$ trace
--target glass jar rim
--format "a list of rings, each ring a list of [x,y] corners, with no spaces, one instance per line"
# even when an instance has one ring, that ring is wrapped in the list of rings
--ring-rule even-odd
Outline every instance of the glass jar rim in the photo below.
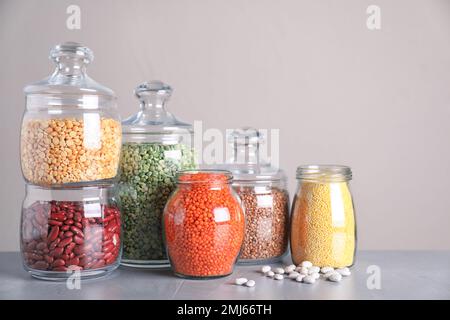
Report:
[[[182,170],[177,172],[176,176],[176,180],[177,184],[231,184],[232,180],[233,180],[233,176],[231,172],[227,170],[215,169],[190,169],[188,170]],[[197,180],[183,180],[183,177],[193,176],[198,174],[202,174],[210,177]],[[224,180],[217,179],[217,177],[224,177]]]
[[[341,165],[302,165],[297,167],[296,178],[299,180],[305,180],[316,181],[318,180],[322,181],[337,182],[348,181],[352,179],[352,171],[349,166]]]

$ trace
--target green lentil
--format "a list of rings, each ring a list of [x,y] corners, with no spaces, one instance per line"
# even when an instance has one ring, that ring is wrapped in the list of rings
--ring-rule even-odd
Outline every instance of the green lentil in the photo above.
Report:
[[[187,169],[192,169],[196,167],[194,153],[192,149],[183,144],[165,145],[158,143],[124,143],[122,149],[120,168],[120,199],[123,215],[123,260],[163,260],[167,259],[162,237],[162,230],[161,217],[168,198],[176,186],[175,179],[177,171]]]

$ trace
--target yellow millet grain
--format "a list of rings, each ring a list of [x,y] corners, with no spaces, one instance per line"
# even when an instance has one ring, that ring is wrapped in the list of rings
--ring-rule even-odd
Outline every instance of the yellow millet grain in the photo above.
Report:
[[[297,196],[293,210],[291,229],[291,250],[292,258],[295,264],[299,264],[303,261],[311,261],[314,265],[322,267],[327,266],[336,267],[334,268],[349,266],[353,264],[355,248],[355,223],[352,197],[346,182],[319,183],[320,182],[303,182]]]
[[[113,119],[105,118],[98,119],[99,123],[95,122],[93,127],[86,129],[82,119],[69,118],[65,119],[41,119],[25,120],[22,126],[21,139],[21,159],[22,169],[25,179],[33,184],[45,185],[71,183],[108,179],[116,176],[120,157],[121,141],[121,123]]]

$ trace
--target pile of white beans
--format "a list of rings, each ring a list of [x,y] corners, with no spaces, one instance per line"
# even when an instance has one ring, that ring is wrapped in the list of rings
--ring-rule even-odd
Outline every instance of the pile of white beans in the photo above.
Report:
[[[350,276],[351,272],[348,267],[343,268],[335,269],[331,267],[322,267],[314,266],[311,262],[307,261],[303,261],[300,265],[297,266],[293,264],[287,266],[283,268],[279,267],[273,269],[269,266],[264,266],[261,268],[261,272],[268,277],[272,278],[276,280],[282,280],[286,277],[295,281],[304,283],[311,284],[315,283],[318,279],[322,278],[334,282],[340,282],[342,279],[342,277]]]
[[[279,267],[273,268],[267,265],[261,268],[261,272],[268,277],[277,280],[282,280],[286,277],[301,283],[312,284],[321,278],[333,282],[340,282],[343,277],[351,276],[351,271],[347,267],[335,269],[332,267],[322,267],[314,266],[310,261],[304,261],[299,265],[297,266],[293,264],[283,267],[285,268]],[[245,278],[238,278],[234,281],[236,285],[244,285],[248,287],[252,287],[256,284],[254,280],[248,280]]]

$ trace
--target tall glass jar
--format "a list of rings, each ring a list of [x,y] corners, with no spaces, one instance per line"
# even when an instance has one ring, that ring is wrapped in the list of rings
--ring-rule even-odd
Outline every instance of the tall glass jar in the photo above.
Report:
[[[23,117],[21,135],[21,161],[23,176],[28,183],[44,186],[79,185],[88,184],[93,181],[112,181],[117,175],[120,156],[121,140],[121,127],[118,112],[116,106],[116,98],[113,91],[97,83],[86,75],[86,67],[94,58],[91,50],[77,43],[68,42],[57,46],[50,52],[50,58],[56,63],[56,69],[51,76],[43,80],[25,87],[26,101],[26,110]]]
[[[248,127],[235,130],[228,136],[228,141],[231,145],[231,157],[225,167],[233,173],[233,187],[242,201],[242,205],[245,209],[246,221],[245,237],[239,259],[239,263],[249,264],[270,263],[277,262],[287,253],[289,224],[289,196],[286,187],[286,177],[282,170],[274,168],[260,160],[259,148],[263,138],[258,130]]]
[[[356,247],[356,227],[353,202],[349,184],[352,177],[351,169],[345,166],[331,165],[309,165],[297,167],[298,190],[293,203],[291,229],[291,253],[294,264],[299,264],[303,261],[310,261],[314,265],[322,267],[327,266],[337,268],[353,266]]]
[[[35,277],[48,280],[60,280],[68,278],[77,270],[83,278],[103,276],[111,272],[118,267],[120,261],[121,247],[121,222],[120,211],[116,201],[114,185],[98,185],[94,187],[54,188],[48,188],[27,184],[26,197],[23,203],[21,223],[21,252],[25,269]]]
[[[177,177],[177,188],[168,201],[164,211],[163,219],[165,242],[172,268],[177,276],[189,278],[213,278],[225,276],[231,274],[243,242],[245,226],[245,217],[239,199],[231,187],[232,175],[227,171],[201,170],[199,171],[181,171]]]
[[[124,250],[122,264],[129,266],[153,268],[168,267],[169,263],[162,238],[162,232],[161,219],[166,202],[176,185],[176,173],[180,170],[191,169],[196,167],[193,149],[193,131],[191,125],[179,121],[166,110],[166,104],[172,92],[171,87],[159,81],[150,81],[140,85],[135,89],[135,93],[140,102],[140,109],[138,113],[123,121],[123,140],[122,155],[120,165],[120,198],[124,216]]]

